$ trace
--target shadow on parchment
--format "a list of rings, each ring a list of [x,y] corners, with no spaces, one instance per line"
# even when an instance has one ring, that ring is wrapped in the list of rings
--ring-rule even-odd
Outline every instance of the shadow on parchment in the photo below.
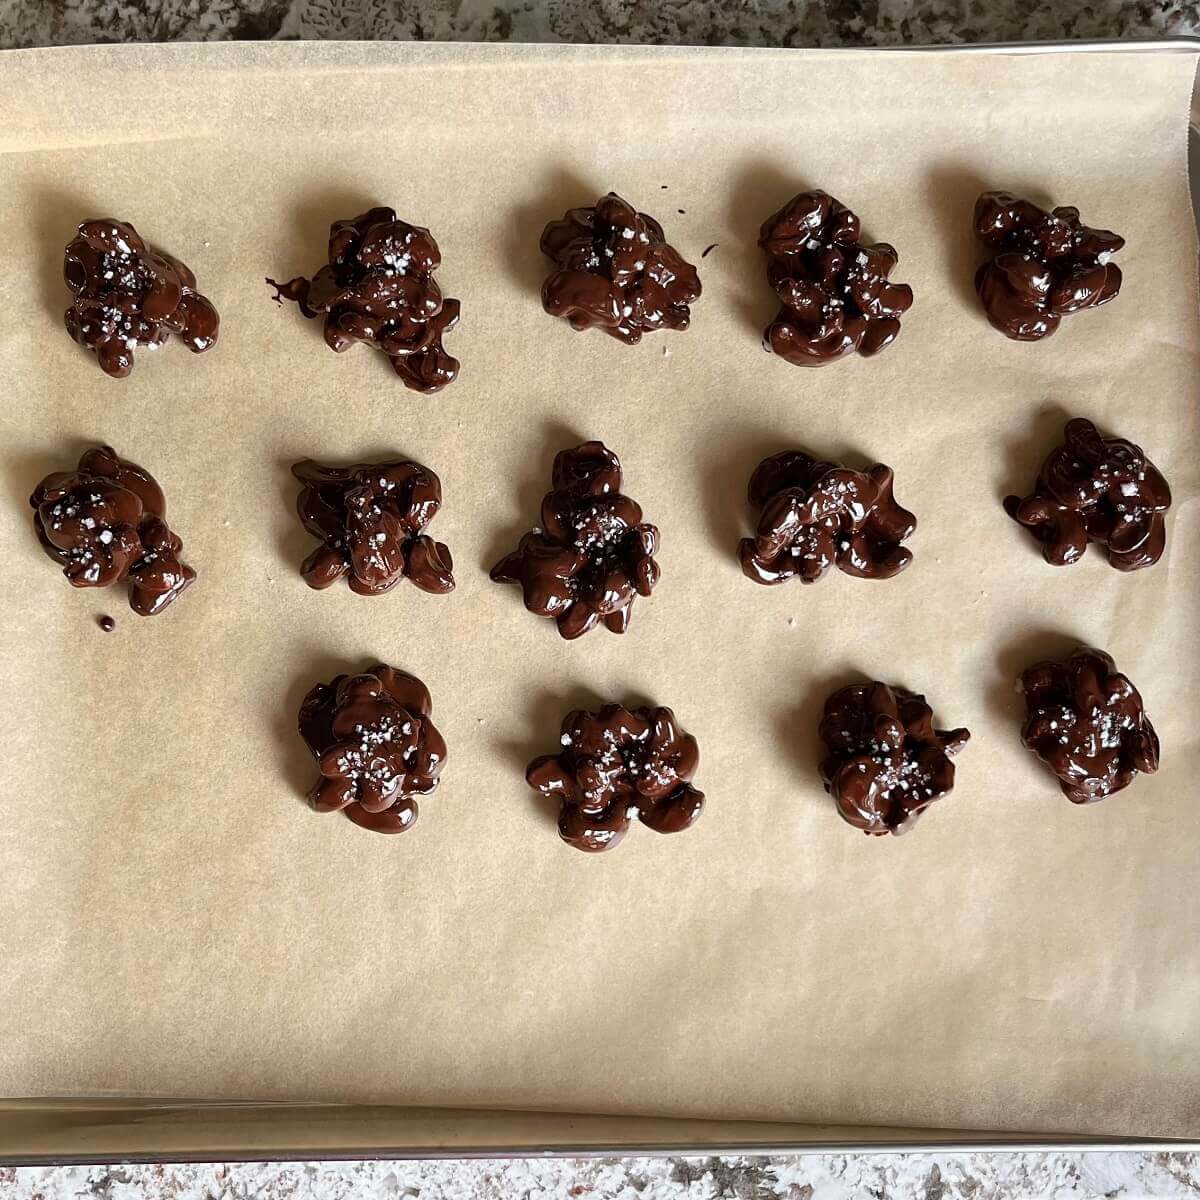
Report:
[[[285,513],[287,517],[278,519],[277,529],[276,548],[282,571],[298,572],[300,565],[318,543],[314,536],[304,529],[297,512],[297,502],[302,486],[292,473],[291,468],[303,456],[291,456],[277,459],[275,465],[275,480],[280,512]]]
[[[978,324],[988,325],[975,292],[974,278],[978,265],[987,257],[985,248],[976,237],[974,229],[974,209],[977,198],[983,191],[995,188],[995,184],[987,181],[969,167],[946,162],[932,169],[927,178],[925,198],[932,230],[941,242],[940,250],[946,273],[962,306],[970,313]]]
[[[797,780],[802,786],[800,794],[806,802],[819,803],[833,813],[833,807],[824,792],[819,770],[820,764],[825,755],[825,749],[818,735],[819,726],[826,701],[834,692],[843,687],[870,682],[869,678],[859,669],[847,663],[815,678],[805,677],[798,686],[797,693],[803,697],[800,703],[777,715],[775,725],[777,741],[784,754],[796,769]],[[803,586],[794,582],[780,586]]]
[[[33,511],[29,504],[30,496],[36,486],[49,474],[73,470],[84,452],[102,444],[103,438],[68,437],[57,439],[43,450],[25,453],[17,452],[5,456],[3,468],[9,503],[14,511],[27,513],[29,517],[29,534],[32,546],[37,544],[33,526]]]
[[[479,565],[486,574],[507,554],[515,550],[523,534],[540,524],[540,507],[543,496],[550,491],[554,459],[560,451],[574,447],[588,440],[571,427],[553,419],[544,422],[541,448],[526,463],[520,478],[505,481],[505,488],[516,494],[516,516],[512,522],[494,532],[487,542],[485,552]],[[514,585],[502,585],[514,588],[519,602],[519,592]]]
[[[702,447],[703,456],[698,464],[702,493],[702,503],[709,535],[719,552],[736,567],[739,539],[753,535],[757,517],[747,499],[747,488],[752,472],[764,458],[787,449],[800,448],[791,443],[787,434],[765,428],[760,430],[740,430],[736,437],[728,437]]]
[[[1064,426],[1074,416],[1086,414],[1068,412],[1059,404],[1052,402],[1043,406],[1029,421],[1027,433],[1006,443],[1003,452],[1004,471],[996,495],[1000,502],[1008,495],[1028,496],[1033,490],[1041,467],[1051,451],[1062,444]],[[1022,535],[1032,550],[1037,551],[1038,544],[1029,533],[1013,522],[1013,528]]]
[[[1036,181],[1007,178],[985,178],[972,166],[948,161],[935,167],[928,173],[925,197],[932,227],[942,239],[941,253],[953,286],[961,302],[980,324],[990,327],[975,293],[974,276],[979,265],[987,256],[987,248],[977,239],[974,228],[974,206],[981,192],[992,190],[1009,191],[1047,209],[1060,202],[1042,191]],[[904,248],[898,247],[902,262]],[[1004,336],[993,330],[993,336]]]
[[[272,253],[280,256],[280,261],[269,263],[262,283],[264,299],[275,301],[281,320],[287,315],[290,322],[307,328],[307,335],[296,333],[297,337],[307,336],[323,342],[323,318],[305,318],[295,303],[278,297],[270,279],[281,285],[296,277],[311,278],[328,260],[328,247],[331,225],[334,221],[351,219],[388,202],[384,199],[368,199],[361,192],[341,187],[319,189],[304,197],[291,214],[289,235],[277,238],[278,244]],[[292,248],[296,261],[285,261],[279,246]],[[425,224],[419,217],[398,213],[399,217],[417,225]],[[370,349],[366,347],[353,347],[366,354]],[[279,336],[293,336],[293,331],[289,329]],[[305,352],[316,352],[316,348],[309,346]],[[384,357],[375,350],[371,357]],[[386,361],[381,366],[390,370]]]
[[[733,178],[727,224],[734,234],[730,245],[721,247],[725,258],[734,261],[734,278],[740,281],[737,293],[730,298],[739,319],[756,340],[761,340],[764,331],[778,311],[780,303],[767,282],[765,258],[757,243],[762,224],[796,195],[816,187],[794,173],[782,171],[775,161],[763,161],[746,166]]]
[[[540,241],[544,228],[551,220],[560,220],[569,208],[592,206],[609,189],[586,182],[569,170],[557,168],[546,173],[531,193],[530,198],[512,211],[503,248],[504,264],[511,278],[523,292],[539,295],[544,280],[552,268],[551,261],[540,250]]]
[[[1026,631],[1003,647],[996,655],[994,672],[989,680],[986,697],[987,705],[992,714],[1012,729],[1014,738],[1018,738],[1025,713],[1024,702],[1019,687],[1020,676],[1029,667],[1042,660],[1063,660],[1084,643],[1084,639],[1066,633],[1060,629],[1036,628]],[[1046,570],[1055,570],[1047,565]]]
[[[49,188],[38,189],[31,194],[28,200],[34,211],[34,233],[37,249],[38,291],[43,311],[54,327],[55,346],[72,343],[63,326],[63,316],[71,300],[71,293],[63,277],[64,249],[75,235],[79,225],[85,221],[111,215],[99,209],[95,201],[76,192]],[[81,347],[75,347],[77,354],[90,353]]]

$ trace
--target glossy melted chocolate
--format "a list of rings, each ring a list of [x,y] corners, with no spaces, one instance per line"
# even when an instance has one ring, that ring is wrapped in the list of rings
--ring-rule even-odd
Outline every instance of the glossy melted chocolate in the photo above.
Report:
[[[609,193],[590,208],[569,209],[562,220],[548,223],[541,238],[541,250],[557,264],[542,288],[543,307],[551,315],[566,318],[577,332],[596,327],[627,344],[637,344],[644,334],[661,329],[685,330],[690,322],[690,304],[700,297],[702,287],[696,270],[666,241],[662,227],[650,216],[640,213],[615,193]]]
[[[1050,212],[1003,191],[987,191],[980,196],[975,207],[975,231],[994,256],[978,268],[974,284],[991,325],[1014,340],[1035,341],[1054,334],[1064,316],[1102,305],[1117,297],[1122,281],[1121,270],[1108,259],[1125,244],[1123,239],[1110,231],[1084,226],[1075,207],[1056,207]]]
[[[76,470],[48,475],[30,496],[37,536],[49,556],[62,566],[64,574],[73,587],[104,587],[120,581],[129,583],[129,606],[141,616],[157,615],[194,581],[196,573],[179,559],[183,543],[165,524],[165,501],[160,487],[144,469],[119,457],[111,447],[105,446],[84,452]]]
[[[324,589],[345,576],[352,590],[363,595],[381,595],[405,577],[424,591],[441,594],[453,590],[452,558],[447,547],[422,532],[441,507],[441,487],[437,475],[419,464],[401,460],[339,468],[305,460],[293,466],[292,473],[303,485],[296,507],[305,528],[323,543],[305,559],[300,570],[311,588]]]
[[[679,727],[669,707],[628,709],[611,703],[596,712],[578,710],[568,713],[561,724],[561,749],[557,754],[540,757],[530,762],[525,777],[532,788],[561,805],[558,826],[562,839],[579,850],[594,852],[613,849],[624,836],[634,818],[660,833],[678,832],[691,826],[700,814],[705,796],[690,783],[699,761],[696,741]]]
[[[896,503],[893,494],[893,471],[880,463],[861,473],[813,458],[802,451],[790,449],[765,459],[755,470],[749,484],[749,502],[761,512],[756,535],[741,541],[738,554],[745,575],[756,582],[769,585],[797,578],[807,585],[821,579],[835,563],[842,572],[862,578],[883,579],[892,577],[908,566],[913,554],[900,544],[916,529],[916,518]]]
[[[842,818],[868,835],[905,834],[929,805],[952,790],[956,770],[950,759],[962,749],[971,736],[966,729],[940,730],[933,728],[931,711],[922,695],[878,682],[842,688],[827,699],[818,733],[829,751],[819,770]]]
[[[1141,696],[1127,677],[1116,672],[1113,658],[1101,651],[1083,646],[1062,663],[1046,661],[1031,666],[1022,674],[1021,687],[1028,711],[1021,739],[1056,775],[1063,793],[1075,804],[1086,804],[1105,798],[1128,786],[1139,772],[1154,773],[1159,767],[1159,740],[1144,712]]]
[[[768,282],[782,303],[778,315],[764,332],[764,347],[795,365],[821,366],[856,352],[866,357],[877,353],[891,343],[900,333],[900,317],[912,306],[913,294],[909,285],[891,283],[887,277],[899,258],[892,245],[862,243],[859,217],[822,190],[799,194],[761,226],[759,243],[768,261]]]
[[[99,366],[115,379],[129,376],[134,364],[134,350],[138,345],[154,348],[165,344],[173,332],[194,353],[202,353],[216,344],[220,319],[211,302],[196,290],[196,280],[190,269],[177,259],[145,242],[131,224],[111,218],[84,221],[65,251],[64,278],[74,297],[65,314],[65,325],[73,339],[95,353]]]
[[[299,714],[299,731],[318,763],[321,776],[308,795],[309,805],[318,812],[341,811],[356,825],[381,833],[399,833],[409,828],[418,818],[417,798],[434,793],[447,756],[446,744],[431,721],[431,698],[425,685],[416,677],[380,663],[361,675],[338,675],[328,684],[317,684],[304,699]]]
[[[1007,512],[1041,541],[1044,560],[1054,565],[1070,565],[1080,560],[1090,541],[1104,547],[1110,566],[1129,572],[1155,564],[1165,548],[1165,514],[1172,501],[1169,485],[1139,447],[1123,438],[1103,438],[1089,420],[1075,417],[1064,426],[1064,444],[1051,451],[1040,472],[1031,497],[1008,496],[1003,503]]]
[[[491,571],[492,580],[521,584],[527,610],[554,619],[561,637],[574,640],[602,622],[611,632],[623,633],[628,626],[635,595],[649,596],[661,573],[653,557],[658,547],[658,529],[643,522],[641,506],[620,492],[622,473],[618,457],[600,442],[594,440],[558,454],[553,465],[552,489],[542,500],[541,527],[524,534],[516,551],[506,556]]]
[[[362,341],[382,351],[407,387],[429,395],[455,380],[460,363],[445,352],[441,338],[459,322],[460,301],[443,297],[432,275],[441,263],[439,249],[429,230],[400,221],[391,207],[376,207],[353,219],[337,221],[331,224],[327,263],[310,279],[300,276],[280,285],[269,278],[266,282],[276,289],[276,300],[294,300],[306,318],[324,317],[324,339],[337,354]]]

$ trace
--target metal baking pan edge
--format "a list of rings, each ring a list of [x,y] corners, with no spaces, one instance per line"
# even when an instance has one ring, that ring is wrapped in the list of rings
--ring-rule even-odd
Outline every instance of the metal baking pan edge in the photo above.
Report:
[[[828,1153],[1098,1151],[1200,1151],[1200,1140],[1016,1133],[580,1115],[558,1113],[307,1104],[128,1100],[0,1099],[0,1165],[304,1160],[309,1159],[439,1159],[454,1158],[765,1155]],[[1200,36],[1182,35],[1142,40],[1117,39],[851,48],[847,51],[979,54],[1126,52],[1200,54]],[[1189,174],[1198,230],[1200,226],[1200,79],[1198,75],[1189,138]]]
[[[400,1159],[704,1155],[773,1155],[806,1152],[990,1151],[1156,1149],[1200,1149],[1200,1141],[1049,1134],[1038,1134],[581,1115],[560,1113],[303,1104],[253,1104],[110,1100],[31,1100],[0,1103],[0,1164],[43,1165],[56,1163],[322,1159]]]

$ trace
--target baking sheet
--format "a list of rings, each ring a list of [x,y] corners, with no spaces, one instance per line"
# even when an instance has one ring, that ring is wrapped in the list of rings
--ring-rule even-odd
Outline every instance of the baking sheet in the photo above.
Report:
[[[1,58],[0,361],[5,381],[0,633],[8,771],[0,788],[0,1092],[338,1100],[1155,1136],[1200,1132],[1197,744],[1194,722],[1198,576],[1196,268],[1184,159],[1192,54],[929,55],[556,47],[241,45],[10,52]],[[338,357],[261,283],[316,268],[329,221],[387,202],[438,236],[445,293],[463,298],[460,381],[429,401],[408,393],[366,348]],[[622,455],[628,491],[662,529],[663,582],[622,639],[600,631],[567,645],[485,572],[532,521],[556,450],[590,436]],[[879,358],[799,371],[757,348],[771,306],[754,240],[761,218],[806,186],[823,186],[861,213],[868,236],[894,242],[917,298],[900,339]],[[603,698],[668,703],[699,741],[707,812],[689,833],[664,839],[639,826],[616,853],[590,858],[565,848],[520,774],[528,757],[552,749],[563,710]],[[736,568],[746,477],[762,455],[793,444],[895,467],[898,499],[919,516],[911,570],[878,586],[837,575],[812,588],[757,589]],[[409,835],[381,839],[300,803],[315,771],[293,726],[310,683],[382,658],[425,679],[451,752],[443,783]],[[449,597],[309,592],[295,570],[310,544],[292,514],[291,462],[400,452],[435,468],[447,498],[434,530],[454,550],[459,589]],[[135,619],[118,592],[72,592],[35,544],[25,500],[34,483],[102,439],[158,476],[200,582],[161,619]],[[612,187],[660,218],[675,245],[702,268],[692,331],[629,348],[550,320],[538,304],[541,225]],[[1048,568],[998,503],[1028,485],[1068,412],[1143,443],[1175,488],[1166,559],[1151,571],[1123,577],[1094,554],[1069,571]],[[1015,345],[988,329],[972,298],[971,205],[985,185],[1068,204],[1126,236],[1122,297],[1037,346]],[[867,675],[927,692],[939,722],[972,729],[954,793],[904,839],[865,839],[840,821],[816,780],[816,718],[831,687]],[[199,359],[172,345],[113,383],[62,332],[61,249],[79,218],[115,213],[190,264],[224,318],[220,345]],[[1018,743],[1017,671],[1080,640],[1102,644],[1140,687],[1164,743],[1163,770],[1113,801],[1077,810]]]

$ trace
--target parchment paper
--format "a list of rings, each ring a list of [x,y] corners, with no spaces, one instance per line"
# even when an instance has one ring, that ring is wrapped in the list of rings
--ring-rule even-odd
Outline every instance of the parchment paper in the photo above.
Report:
[[[1200,1135],[1200,810],[1197,806],[1198,471],[1196,249],[1184,172],[1191,54],[840,54],[637,49],[254,45],[23,51],[0,57],[0,369],[4,439],[0,639],[5,671],[0,839],[0,1092],[354,1100],[1139,1135]],[[628,491],[662,530],[662,583],[622,639],[601,630],[568,645],[484,571],[533,521],[555,451],[590,436],[621,454]],[[462,298],[461,380],[433,400],[407,393],[374,352],[328,353],[316,325],[273,303],[262,277],[311,273],[322,261],[328,222],[383,202],[436,232],[444,292]],[[758,332],[773,308],[754,241],[760,221],[802,186],[824,186],[860,213],[869,236],[894,242],[917,302],[883,356],[803,371],[761,352]],[[553,749],[562,712],[603,697],[668,703],[699,741],[707,810],[692,832],[663,838],[638,825],[616,853],[590,858],[564,847],[521,776],[529,757]],[[912,569],[882,585],[834,574],[817,587],[756,588],[735,565],[748,473],[762,455],[792,445],[895,467],[898,498],[920,517]],[[451,751],[442,786],[409,834],[389,840],[302,806],[315,770],[294,730],[298,700],[311,683],[383,658],[424,678]],[[447,503],[433,530],[454,550],[459,589],[445,598],[402,587],[382,600],[307,589],[296,567],[312,543],[297,525],[287,465],[301,457],[349,461],[386,453],[410,454],[441,474]],[[122,592],[73,592],[36,545],[26,498],[35,482],[101,439],[157,475],[200,581],[170,612],[146,621],[128,613]],[[545,317],[538,302],[543,222],[612,187],[658,217],[705,283],[691,331],[630,348]],[[1121,298],[1040,345],[1013,344],[987,327],[972,294],[971,204],[984,185],[1067,204],[1127,237]],[[817,781],[816,717],[830,688],[867,675],[926,692],[939,723],[972,729],[954,793],[903,839],[867,839],[841,822]],[[1001,511],[1000,496],[1027,488],[1070,413],[1142,443],[1176,490],[1164,562],[1124,577],[1093,551],[1080,566],[1055,571]],[[223,317],[220,345],[200,359],[173,344],[113,383],[62,331],[61,250],[80,218],[120,215],[192,266]],[[1164,743],[1162,771],[1092,809],[1073,808],[1019,741],[1019,669],[1082,640],[1104,646],[1141,689]]]

